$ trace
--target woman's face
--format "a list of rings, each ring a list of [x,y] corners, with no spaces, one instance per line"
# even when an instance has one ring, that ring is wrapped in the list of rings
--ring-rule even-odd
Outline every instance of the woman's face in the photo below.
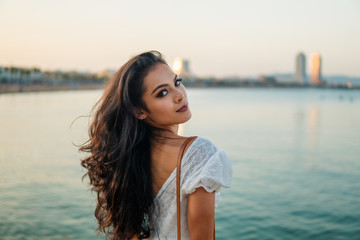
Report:
[[[148,108],[149,112],[143,110],[143,116],[147,122],[153,126],[164,128],[186,122],[191,118],[191,114],[188,102],[186,91],[176,74],[172,71],[168,65],[160,63],[153,67],[145,78],[143,83],[145,90],[143,97],[143,100]],[[187,108],[182,106],[187,105]]]

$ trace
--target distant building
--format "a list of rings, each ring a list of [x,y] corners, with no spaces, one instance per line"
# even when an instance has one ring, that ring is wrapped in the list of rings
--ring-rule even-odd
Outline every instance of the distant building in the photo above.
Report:
[[[189,65],[189,61],[187,60],[183,60],[183,71],[189,73],[190,73]]]
[[[292,73],[288,73],[282,74],[276,73],[278,74],[273,74],[272,77],[274,77],[276,81],[276,82],[281,83],[293,83],[294,81],[294,74]]]
[[[44,78],[44,73],[38,68],[32,68],[31,70],[30,68],[29,75],[29,82],[32,83],[38,83],[43,82]]]
[[[189,65],[190,65],[188,60],[185,60],[181,58],[178,57],[174,59],[173,63],[172,68],[175,73],[181,77],[190,78],[194,77],[193,76],[190,70]]]
[[[301,52],[297,54],[296,58],[295,75],[295,82],[299,83],[304,84],[306,80],[306,64],[305,55]]]
[[[11,67],[0,67],[0,83],[5,84],[24,84],[26,85],[34,83],[40,83],[43,79],[43,74],[40,69],[36,68],[26,68],[10,66]]]
[[[258,78],[258,82],[261,83],[270,84],[274,84],[276,83],[276,79],[275,78],[270,76],[260,75]]]
[[[322,84],[321,67],[322,63],[321,61],[321,57],[319,53],[314,53],[312,57],[312,67],[311,84],[314,85],[318,85]]]

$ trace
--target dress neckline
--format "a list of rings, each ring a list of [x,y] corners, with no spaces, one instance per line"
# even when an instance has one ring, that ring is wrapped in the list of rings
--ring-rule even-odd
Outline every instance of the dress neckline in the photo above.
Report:
[[[175,168],[170,175],[166,180],[156,195],[153,201],[156,201],[161,195],[169,184],[175,179],[177,167],[175,167]],[[183,156],[181,160],[181,167],[184,163],[184,161],[183,161],[190,153],[190,151],[194,145],[194,143],[199,139],[198,135],[190,144]]]

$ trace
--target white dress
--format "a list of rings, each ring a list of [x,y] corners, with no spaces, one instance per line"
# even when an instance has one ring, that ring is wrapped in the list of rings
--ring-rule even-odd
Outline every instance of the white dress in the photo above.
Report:
[[[220,149],[209,140],[198,136],[190,145],[182,158],[181,167],[180,196],[181,218],[181,235],[182,239],[190,239],[187,218],[187,211],[188,195],[194,192],[196,188],[203,187],[206,191],[211,192],[215,191],[215,207],[217,207],[220,201],[220,193],[219,191],[221,187],[230,187],[233,170],[232,165],[225,152]],[[176,168],[160,189],[154,200],[154,211],[150,225],[152,229],[150,239],[177,239],[177,222],[176,199]]]

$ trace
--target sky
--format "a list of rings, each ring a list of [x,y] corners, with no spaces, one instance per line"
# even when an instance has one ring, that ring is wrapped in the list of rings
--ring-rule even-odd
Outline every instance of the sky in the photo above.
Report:
[[[104,0],[0,0],[0,65],[6,66],[39,67],[43,70],[71,70],[97,72],[107,69],[117,69],[131,57],[145,51],[152,50],[159,50],[171,66],[175,56],[189,60],[191,71],[198,76],[231,77],[235,76],[242,77],[257,76],[261,74],[290,73],[295,71],[295,55],[301,51],[305,54],[307,63],[307,73],[310,73],[311,56],[315,52],[320,52],[322,59],[322,75],[346,75],[354,77],[360,76],[360,0],[253,0],[249,1],[239,0],[214,1],[210,0],[184,0],[180,1],[162,0],[140,1]]]

